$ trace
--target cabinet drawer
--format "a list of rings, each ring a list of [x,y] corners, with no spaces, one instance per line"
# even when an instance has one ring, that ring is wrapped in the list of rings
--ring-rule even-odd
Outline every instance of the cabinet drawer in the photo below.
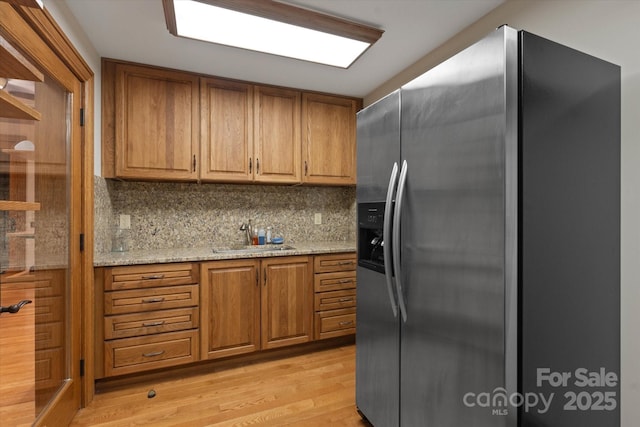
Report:
[[[104,287],[105,291],[114,290],[137,289],[144,288],[166,286],[198,283],[198,265],[195,263],[174,263],[172,264],[162,264],[150,265],[117,267],[105,269],[105,276]]]
[[[350,308],[346,309],[342,309],[320,312],[316,313],[315,339],[320,339],[329,338],[343,335],[347,335],[355,333],[356,321],[356,317],[355,308]]]
[[[154,334],[198,328],[199,323],[198,308],[192,307],[190,308],[156,311],[140,313],[110,316],[104,319],[104,338],[108,340],[112,339]]]
[[[183,286],[177,286],[157,288],[109,292],[105,292],[104,296],[105,300],[104,311],[105,314],[120,314],[154,310],[197,306],[199,301],[198,285],[187,285]]]
[[[314,275],[314,288],[315,292],[334,291],[338,290],[351,289],[356,287],[356,271],[345,271],[343,272],[323,273]]]
[[[350,290],[346,290],[326,292],[316,293],[315,296],[315,311],[331,310],[335,309],[355,307],[356,303],[356,292],[355,288]]]
[[[64,326],[62,321],[55,322],[36,324],[35,329],[35,346],[36,352],[46,349],[62,347],[64,340]]]
[[[64,361],[64,350],[60,347],[35,351],[35,370],[36,390],[40,390],[50,388],[56,388],[60,387],[60,378],[65,378],[65,373],[61,371],[65,365]]]
[[[125,374],[182,364],[197,361],[198,347],[198,330],[175,332],[139,338],[129,338],[110,341],[105,342],[105,372],[106,376]]]
[[[326,273],[331,272],[355,270],[356,266],[356,254],[352,252],[350,253],[346,253],[323,255],[314,256],[314,273]]]

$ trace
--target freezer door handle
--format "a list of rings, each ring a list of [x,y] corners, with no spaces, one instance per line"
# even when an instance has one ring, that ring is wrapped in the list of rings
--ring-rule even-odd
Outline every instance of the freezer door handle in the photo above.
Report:
[[[390,302],[394,317],[397,317],[397,303],[395,298],[393,289],[392,264],[392,257],[390,240],[392,221],[391,223],[393,194],[396,188],[398,172],[398,165],[396,161],[394,163],[390,177],[386,199],[383,224],[383,242],[389,242],[385,245],[383,245],[383,257],[385,268],[385,278]]]
[[[407,313],[402,286],[402,278],[400,254],[400,228],[403,200],[408,170],[408,165],[406,160],[404,160],[402,166],[398,183],[398,187],[396,195],[396,200],[393,218],[392,238],[393,263],[395,275],[395,280],[398,299],[400,311],[404,322],[406,323],[407,319]]]

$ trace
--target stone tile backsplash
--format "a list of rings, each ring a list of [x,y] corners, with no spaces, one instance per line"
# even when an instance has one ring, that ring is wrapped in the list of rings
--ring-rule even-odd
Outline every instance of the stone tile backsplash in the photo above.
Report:
[[[130,250],[219,246],[242,243],[245,235],[239,229],[241,223],[251,219],[253,224],[265,228],[270,225],[276,235],[282,235],[287,243],[318,241],[354,241],[356,233],[355,187],[324,187],[217,184],[137,182],[109,180],[96,176],[94,185],[95,199],[95,253],[111,252],[112,239],[121,214],[131,215],[131,228],[126,236]],[[314,225],[314,213],[321,213],[322,224]]]

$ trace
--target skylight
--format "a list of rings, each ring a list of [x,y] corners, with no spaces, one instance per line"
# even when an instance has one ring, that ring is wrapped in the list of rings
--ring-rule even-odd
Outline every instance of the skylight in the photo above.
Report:
[[[169,3],[170,10],[165,6],[168,26],[173,35],[313,62],[339,67],[347,68],[374,42],[381,36],[382,31],[363,26],[359,24],[285,4],[266,0],[258,0],[259,7],[251,8],[251,1],[238,1],[232,5],[228,2],[212,0],[164,0]],[[327,30],[321,31],[326,20],[329,24]],[[175,21],[175,33],[172,29],[173,23],[171,17]],[[245,11],[234,10],[244,6]],[[298,21],[308,25],[301,26]],[[364,34],[366,29],[371,34]],[[347,30],[342,30],[341,25]]]

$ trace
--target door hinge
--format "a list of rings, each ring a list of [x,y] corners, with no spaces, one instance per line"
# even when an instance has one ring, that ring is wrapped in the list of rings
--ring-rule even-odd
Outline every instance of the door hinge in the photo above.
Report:
[[[80,251],[84,251],[84,245],[85,247],[84,241],[85,241],[83,232],[82,234],[81,232],[80,237],[79,245],[80,247]]]
[[[84,359],[81,359],[80,362],[80,377],[84,377],[85,373],[85,363]]]
[[[80,126],[84,126],[85,122],[85,117],[84,108],[80,108]]]

